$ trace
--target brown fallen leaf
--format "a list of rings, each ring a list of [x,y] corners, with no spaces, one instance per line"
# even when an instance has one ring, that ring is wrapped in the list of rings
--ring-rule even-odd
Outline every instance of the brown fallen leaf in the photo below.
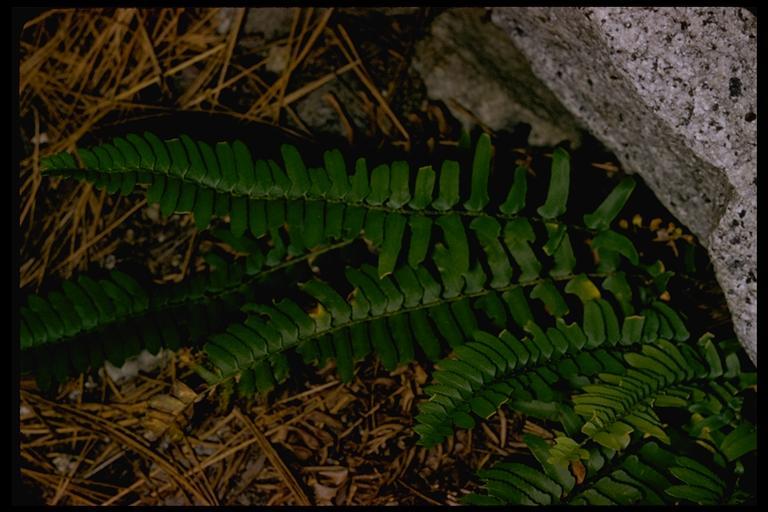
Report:
[[[149,398],[143,424],[145,430],[144,437],[151,441],[155,441],[167,433],[172,440],[179,439],[182,434],[182,428],[192,418],[194,401],[199,400],[200,396],[178,379],[172,386],[170,394],[158,394]]]
[[[343,426],[339,421],[321,411],[316,411],[311,412],[308,417],[312,421],[320,427],[327,425],[331,427],[336,430],[341,430]]]
[[[591,163],[592,167],[603,170],[610,174],[618,171],[620,169],[614,163],[610,162],[605,162],[603,163]]]
[[[314,436],[305,430],[294,427],[289,427],[290,431],[294,432],[300,437],[302,442],[311,450],[316,450],[320,448],[321,442]]]
[[[313,490],[315,495],[315,503],[318,505],[333,505],[333,500],[338,492],[338,488],[323,485],[315,481],[312,485]]]
[[[424,369],[420,365],[416,364],[414,366],[414,373],[416,382],[420,385],[425,384],[428,378],[428,376]]]
[[[581,484],[584,480],[586,474],[586,470],[584,466],[579,459],[575,460],[572,460],[570,464],[571,471],[575,478],[577,484]]]
[[[348,477],[349,471],[347,468],[340,468],[329,468],[329,470],[323,471],[318,472],[318,475],[322,476],[329,480],[332,484],[338,488],[345,482]]]

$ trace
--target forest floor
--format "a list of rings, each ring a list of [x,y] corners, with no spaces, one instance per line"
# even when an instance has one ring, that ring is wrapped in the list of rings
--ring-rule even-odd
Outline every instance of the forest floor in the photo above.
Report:
[[[287,34],[244,30],[250,19],[245,9],[54,9],[39,13],[26,22],[20,42],[19,127],[22,142],[19,215],[20,239],[19,286],[24,293],[44,290],[49,282],[79,272],[141,263],[158,282],[176,281],[202,264],[201,244],[189,215],[163,218],[139,196],[113,197],[88,185],[41,178],[39,157],[73,148],[90,131],[150,112],[201,110],[282,127],[310,140],[342,139],[346,144],[372,148],[395,147],[410,154],[456,144],[461,126],[441,103],[430,101],[419,79],[409,69],[413,46],[436,13],[428,9],[408,9],[390,17],[372,9],[290,9]],[[527,432],[551,438],[552,432],[518,414],[500,412],[471,431],[460,431],[440,446],[428,450],[418,445],[411,427],[429,370],[415,362],[390,373],[371,360],[359,366],[352,383],[340,384],[332,366],[290,381],[263,397],[249,401],[204,392],[190,367],[201,357],[197,349],[165,354],[161,368],[118,383],[103,372],[75,377],[50,396],[39,391],[31,375],[20,379],[20,466],[26,501],[54,505],[105,504],[181,505],[190,504],[452,505],[475,487],[473,472],[495,460],[527,450],[520,437]],[[622,220],[643,237],[646,250],[658,252],[670,268],[699,267],[690,287],[701,297],[696,306],[709,326],[728,328],[728,313],[701,248],[646,189],[637,191],[636,216]],[[596,179],[621,171],[614,157],[592,140],[578,153]]]

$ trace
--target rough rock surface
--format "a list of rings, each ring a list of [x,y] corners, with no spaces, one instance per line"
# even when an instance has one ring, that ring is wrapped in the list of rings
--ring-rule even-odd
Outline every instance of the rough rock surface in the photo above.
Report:
[[[263,8],[252,8],[248,9],[244,22],[243,31],[246,34],[261,34],[267,42],[289,34],[292,21],[294,14],[290,8],[276,7],[265,7]]]
[[[481,123],[495,130],[508,129],[521,122],[532,125],[528,143],[535,145],[554,145],[567,138],[577,144],[581,140],[575,119],[532,73],[526,59],[509,40],[502,31],[487,19],[486,10],[481,8],[459,8],[447,10],[436,17],[430,27],[430,35],[417,44],[412,67],[421,75],[431,99],[443,101],[455,117],[467,127],[478,123],[466,111],[472,112]]]
[[[756,206],[756,17],[742,8],[493,8],[492,21],[507,32],[518,49],[529,59],[532,69],[573,115],[617,154],[626,169],[640,174],[665,206],[684,222],[706,245],[729,305],[737,335],[756,365],[757,359],[756,325],[757,235]]]
[[[369,120],[359,97],[355,96],[350,87],[345,87],[340,83],[345,77],[340,77],[333,82],[325,84],[297,102],[295,109],[297,114],[308,127],[318,134],[330,135],[343,138],[347,135],[345,127],[341,124],[339,114],[325,97],[332,94],[342,107],[347,119],[352,125],[352,130],[364,131]]]

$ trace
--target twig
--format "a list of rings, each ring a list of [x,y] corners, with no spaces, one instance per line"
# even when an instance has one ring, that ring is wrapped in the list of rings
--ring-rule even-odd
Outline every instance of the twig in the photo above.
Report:
[[[66,259],[54,268],[55,271],[65,266],[73,260],[80,256],[81,253],[86,250],[121,224],[127,218],[146,204],[146,199],[143,199],[103,231],[83,245]]]
[[[277,401],[274,405],[278,405],[284,403],[306,397],[324,390],[335,385],[339,385],[339,381],[334,380],[303,392],[287,397]]]
[[[25,205],[19,220],[19,226],[23,225],[24,220],[28,212],[30,212],[30,222],[33,222],[35,199],[41,182],[40,178],[39,161],[40,130],[39,123],[39,116],[37,108],[33,108],[35,131],[35,135],[33,155],[33,168],[31,177],[33,188],[27,199],[27,203]]]
[[[235,415],[244,423],[257,439],[258,444],[291,491],[300,506],[312,506],[311,502],[304,492],[294,476],[287,467],[264,434],[256,427],[251,420],[241,413],[239,409],[235,409]]]
[[[329,19],[334,9],[329,7],[324,13],[306,44],[296,59],[291,62],[281,78],[266,91],[262,97],[257,100],[247,113],[249,115],[256,115],[275,94],[279,93],[279,88],[282,86],[283,80],[288,80],[293,70],[297,68],[309,52],[315,42],[326,26]]]
[[[334,71],[316,80],[285,96],[282,102],[282,107],[289,105],[294,102],[338,77],[356,66],[360,65],[360,61],[355,61],[349,63]]]
[[[62,477],[59,485],[57,486],[56,493],[49,504],[55,506],[64,494],[68,486],[71,482],[78,469],[87,455],[94,445],[94,437],[92,436],[82,451],[71,471],[67,475]]]
[[[401,479],[397,477],[397,482],[404,487],[414,494],[422,499],[431,505],[444,506],[444,504],[429,497],[420,492],[416,489],[407,484]]]
[[[354,68],[358,77],[386,112],[399,131],[406,141],[410,141],[410,137],[407,131],[400,122],[396,115],[391,109],[388,103],[377,88],[373,83],[363,65],[361,65]],[[349,48],[352,54],[353,58],[347,52],[340,40],[337,37],[337,45],[342,51],[349,62],[362,61],[351,39],[341,24],[337,25],[337,27]]]
[[[123,444],[139,454],[153,461],[164,470],[178,483],[180,487],[194,496],[202,503],[208,503],[205,497],[197,487],[185,479],[167,459],[157,454],[147,445],[147,441],[137,436],[123,427],[105,420],[97,416],[83,411],[75,407],[54,403],[26,392],[21,393],[28,398],[44,404],[54,411],[69,418],[78,423],[82,423],[84,427],[96,431],[101,431],[110,435],[115,441]]]
[[[304,24],[301,32],[296,40],[296,44],[294,45],[296,27],[301,16],[301,8],[295,8],[294,14],[289,35],[288,44],[289,52],[290,56],[289,63],[276,85],[278,86],[278,99],[274,109],[273,122],[278,124],[280,113],[282,108],[284,95],[289,81],[291,72],[293,68],[290,65],[290,61],[296,60],[302,39],[306,30],[307,24],[311,15],[312,8],[309,8],[304,20]]]
[[[217,103],[222,83],[224,82],[230,61],[245,13],[245,7],[238,9],[237,15],[235,21],[231,26],[230,30],[231,30],[227,44],[225,56],[218,83],[219,87],[214,94],[213,100]]]
[[[205,472],[203,471],[199,460],[187,437],[183,436],[184,442],[190,453],[190,457],[194,464],[193,469],[195,469],[201,474],[201,478],[203,483],[202,490],[208,494],[211,504],[215,505],[219,505],[219,502],[215,492]]]
[[[198,104],[205,100],[210,96],[216,94],[223,89],[229,87],[247,75],[251,75],[255,71],[266,63],[267,59],[262,59],[262,60],[240,72],[232,78],[212,89],[209,89],[200,93],[195,99],[191,100],[184,105],[185,108],[189,108]]]
[[[331,93],[327,93],[323,95],[323,99],[332,106],[337,113],[345,131],[347,140],[350,145],[353,144],[354,138],[354,130],[350,122],[344,112],[335,96]]]

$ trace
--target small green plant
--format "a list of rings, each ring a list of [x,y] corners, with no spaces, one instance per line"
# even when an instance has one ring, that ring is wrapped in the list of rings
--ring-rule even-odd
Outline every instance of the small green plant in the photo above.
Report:
[[[756,386],[755,373],[742,371],[739,344],[717,341],[705,333],[695,333],[678,311],[659,299],[672,275],[660,261],[645,261],[631,240],[610,228],[636,186],[632,177],[624,177],[592,212],[572,212],[567,207],[572,185],[569,153],[554,149],[547,190],[541,199],[529,190],[527,167],[521,165],[506,177],[503,169],[493,169],[493,148],[487,135],[479,136],[468,173],[453,159],[414,170],[403,160],[370,167],[363,157],[350,166],[338,150],[327,151],[318,167],[307,167],[296,146],[281,146],[282,162],[256,158],[242,141],[209,143],[183,135],[165,141],[147,131],[86,149],[50,156],[42,161],[44,173],[91,181],[96,188],[127,195],[139,189],[167,215],[192,212],[198,230],[207,229],[213,217],[229,218],[229,229],[215,234],[247,257],[233,262],[211,252],[206,257],[211,269],[174,286],[147,286],[118,271],[99,281],[81,275],[44,297],[31,296],[21,311],[21,347],[42,387],[109,360],[117,365],[143,348],[153,351],[201,342],[208,360],[198,370],[211,386],[235,386],[242,396],[266,391],[288,378],[297,359],[320,366],[333,359],[341,380],[350,381],[357,363],[374,354],[388,371],[415,359],[433,361],[435,368],[413,428],[423,445],[433,446],[504,407],[547,422],[558,435],[554,444],[526,435],[532,456],[479,471],[485,491],[465,497],[475,504],[628,503],[735,503],[751,499],[752,491],[742,489],[743,457],[756,455],[756,429],[742,414],[744,395]],[[286,268],[363,238],[376,255],[376,262],[348,265],[332,283],[314,277],[285,292],[279,301],[256,292],[258,283],[271,276],[287,286]]]

